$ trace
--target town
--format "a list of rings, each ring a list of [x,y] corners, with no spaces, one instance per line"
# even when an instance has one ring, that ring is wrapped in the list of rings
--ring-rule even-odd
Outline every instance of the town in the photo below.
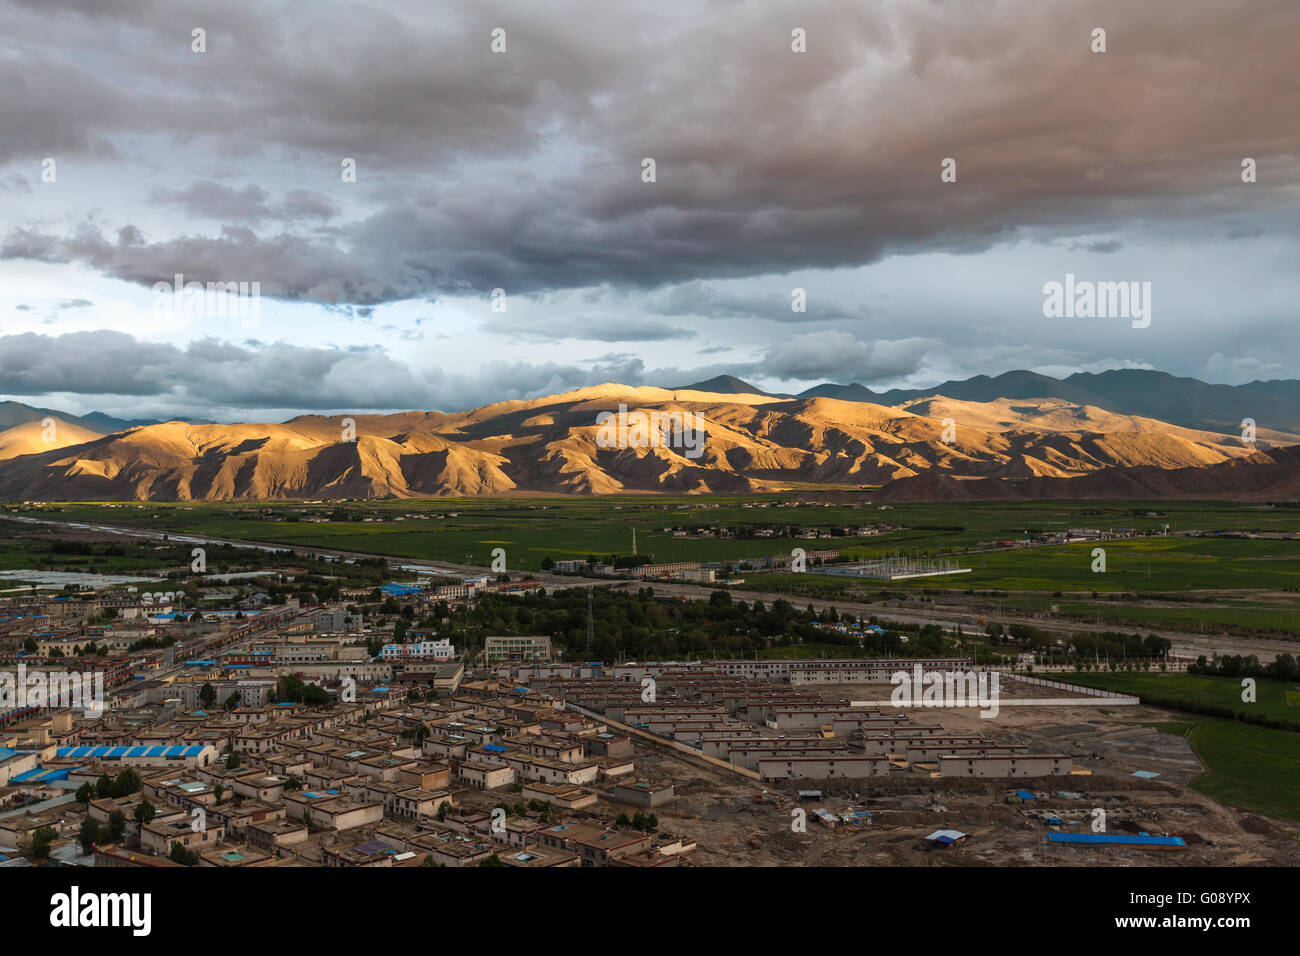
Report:
[[[978,852],[982,862],[1033,855],[1041,838],[1057,852],[1209,854],[1209,842],[1188,832],[1190,819],[1214,826],[1212,808],[1122,764],[1128,753],[1099,754],[1105,734],[1063,744],[1077,717],[1136,707],[1138,698],[1018,673],[993,669],[994,709],[1017,714],[1010,722],[987,720],[988,696],[950,699],[954,676],[990,677],[986,658],[923,655],[929,643],[849,619],[815,626],[865,648],[890,647],[907,656],[798,659],[580,660],[546,634],[492,634],[470,649],[437,634],[487,600],[535,600],[546,588],[530,575],[477,575],[454,581],[404,566],[334,562],[335,576],[281,564],[268,552],[260,569],[165,578],[161,584],[66,584],[58,591],[17,588],[0,599],[0,666],[15,674],[0,697],[0,868],[42,862],[73,866],[610,866],[751,865],[851,853],[850,830],[890,841],[884,853]],[[890,693],[913,672],[938,674],[939,696],[926,692]],[[675,577],[683,568],[637,566],[628,571],[635,578]],[[403,574],[404,582],[346,586],[361,575]],[[1093,828],[1097,807],[1111,807],[1111,830]],[[91,673],[98,679],[69,687],[68,673]]]

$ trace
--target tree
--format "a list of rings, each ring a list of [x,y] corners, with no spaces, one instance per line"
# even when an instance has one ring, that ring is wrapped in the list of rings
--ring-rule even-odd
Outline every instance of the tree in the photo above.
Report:
[[[99,824],[88,815],[82,821],[77,840],[84,855],[93,852],[94,846],[101,840]]]
[[[142,788],[142,780],[134,769],[126,768],[113,780],[111,797],[124,797],[133,794]]]
[[[498,855],[494,853],[489,857],[479,862],[478,866],[483,867],[502,867],[507,866],[500,860]]]
[[[240,767],[241,763],[240,755],[236,751],[231,751],[226,758],[226,769],[236,769]]]
[[[115,809],[110,813],[108,823],[108,836],[112,842],[120,841],[125,832],[127,823],[125,813],[119,809]]]
[[[24,856],[33,861],[43,861],[48,859],[52,843],[57,837],[57,833],[52,827],[42,826],[35,831],[29,839],[20,842],[26,843],[25,847],[21,847]]]
[[[216,692],[210,683],[205,682],[200,690],[199,695],[200,701],[205,708],[211,708],[216,699]]]
[[[144,800],[136,806],[133,814],[134,818],[139,825],[143,826],[149,823],[153,819],[156,814],[156,809],[148,800]]]
[[[233,692],[226,700],[223,705],[223,709],[226,711],[232,711],[240,705],[241,701],[241,696],[239,692]]]
[[[185,866],[195,866],[199,861],[198,853],[188,850],[178,842],[173,842],[171,846],[169,857],[172,861]]]

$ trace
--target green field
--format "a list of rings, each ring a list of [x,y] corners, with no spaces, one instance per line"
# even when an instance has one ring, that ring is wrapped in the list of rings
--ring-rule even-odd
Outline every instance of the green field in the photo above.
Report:
[[[1256,681],[1257,703],[1242,703],[1240,679],[1181,674],[1129,673],[1107,674],[1076,674],[1063,678],[1070,682],[1141,696],[1144,703],[1180,711],[1179,703],[1222,707],[1240,715],[1238,719],[1193,716],[1154,725],[1159,731],[1186,737],[1206,769],[1191,783],[1192,788],[1226,805],[1300,821],[1300,733],[1244,722],[1243,718],[1267,718],[1294,722],[1300,727],[1300,712],[1294,683],[1261,679]]]
[[[790,552],[791,548],[836,549],[854,557],[959,553],[993,541],[1018,540],[1028,533],[1081,527],[1134,529],[1152,533],[1167,523],[1174,530],[1231,530],[1300,533],[1300,510],[1221,502],[1076,502],[896,504],[883,510],[870,502],[870,492],[842,495],[830,505],[790,504],[793,495],[479,499],[321,503],[237,503],[55,504],[23,512],[56,518],[248,540],[488,565],[493,548],[505,547],[510,570],[537,570],[546,556],[556,560],[632,552],[632,530],[636,528],[637,552],[656,561],[737,561]],[[891,583],[889,587],[1089,592],[1296,588],[1300,578],[1300,540],[1165,537],[1106,541],[1107,573],[1092,573],[1092,543],[976,552],[961,557],[973,573],[947,578]],[[904,529],[871,536],[838,536],[812,539],[755,536],[761,526],[847,530],[880,522],[901,525]],[[735,537],[679,537],[664,528],[706,526],[740,532]],[[340,508],[355,519],[318,523],[303,519],[332,516]],[[849,578],[852,587],[880,585]],[[844,580],[810,574],[820,583]]]
[[[1214,605],[1192,604],[1181,606],[1134,606],[1124,603],[1103,603],[1062,602],[1057,604],[1057,615],[1096,625],[1133,627],[1161,627],[1192,631],[1210,632],[1247,629],[1264,632],[1293,633],[1300,630],[1300,600],[1289,606],[1276,603],[1229,601]]]
[[[1256,701],[1248,704],[1242,701],[1243,683],[1239,678],[1183,674],[1165,674],[1153,672],[1122,673],[1083,673],[1066,675],[1062,679],[1068,682],[1137,696],[1153,706],[1181,709],[1196,705],[1222,707],[1245,719],[1265,718],[1293,722],[1300,727],[1300,707],[1292,702],[1298,686],[1290,682],[1262,679],[1256,679]]]
[[[1208,770],[1190,783],[1194,789],[1224,804],[1294,820],[1300,820],[1300,734],[1258,727],[1233,721],[1208,718],[1195,722],[1188,735],[1189,742]]]

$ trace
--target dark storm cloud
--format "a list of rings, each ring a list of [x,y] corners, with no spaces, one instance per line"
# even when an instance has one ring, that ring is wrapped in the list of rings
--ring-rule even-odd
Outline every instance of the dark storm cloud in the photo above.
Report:
[[[661,3],[458,6],[414,3],[375,8],[341,3],[10,1],[4,14],[15,55],[0,61],[7,117],[0,162],[69,154],[164,166],[167,157],[138,155],[135,137],[160,137],[177,151],[261,164],[267,178],[252,186],[207,186],[205,195],[160,191],[193,213],[235,224],[287,220],[283,233],[236,242],[192,228],[116,244],[30,222],[14,224],[0,255],[86,263],[108,274],[147,284],[170,272],[266,277],[263,290],[283,297],[371,304],[399,297],[504,287],[511,294],[609,283],[637,287],[870,263],[889,253],[936,249],[974,252],[1035,226],[1090,234],[1134,216],[1170,220],[1276,203],[1295,180],[1300,89],[1292,63],[1300,10],[1293,0],[1185,0],[1177,10],[1116,0],[1087,4],[957,4],[729,3],[676,10]],[[291,224],[324,219],[353,198],[368,208],[328,234],[303,237]],[[1238,168],[1243,155],[1260,160],[1261,181],[1243,190]],[[1099,24],[1108,29],[1109,53],[1091,54],[1088,33]],[[358,183],[338,183],[342,157],[358,159]],[[508,53],[489,52],[489,30],[507,28]],[[190,53],[190,29],[208,29],[208,53]],[[807,29],[808,53],[790,53],[790,28]],[[939,163],[956,158],[958,183],[940,184]],[[657,160],[657,183],[640,181],[642,157]],[[304,195],[270,200],[291,185]]]
[[[756,364],[755,371],[768,377],[784,380],[830,380],[838,382],[874,382],[895,380],[915,374],[925,366],[930,353],[940,351],[942,344],[930,339],[912,338],[893,341],[881,340],[866,342],[858,340],[849,331],[825,330],[797,335],[783,341]]]
[[[456,374],[434,367],[417,367],[393,358],[377,348],[306,347],[285,343],[236,343],[214,339],[197,340],[184,347],[146,342],[122,333],[104,330],[51,336],[33,333],[0,336],[0,394],[31,397],[53,394],[104,397],[150,397],[179,412],[202,416],[202,409],[293,408],[307,410],[353,409],[358,410],[431,409],[455,410],[504,400],[533,398],[583,387],[595,376],[598,380],[638,382],[644,365],[637,357],[609,356],[581,366],[550,363],[490,362],[472,373]]]
[[[1071,244],[1071,250],[1080,250],[1093,253],[1102,254],[1107,254],[1117,252],[1123,248],[1123,243],[1118,240],[1101,240],[1097,241]]]
[[[151,198],[159,202],[176,204],[195,217],[230,222],[255,224],[267,219],[275,219],[285,223],[292,223],[304,219],[328,220],[338,214],[338,208],[329,197],[317,192],[299,189],[289,191],[281,201],[275,201],[267,191],[255,185],[236,188],[210,180],[199,180],[182,189],[154,188]]]
[[[121,230],[115,240],[104,236],[93,225],[85,224],[67,237],[19,228],[11,232],[0,245],[0,258],[58,262],[81,262],[103,270],[116,277],[150,286],[159,281],[171,281],[175,273],[182,273],[188,281],[261,281],[262,294],[292,299],[303,298],[322,302],[378,301],[399,296],[395,287],[378,285],[379,280],[346,257],[346,253],[320,241],[284,232],[264,239],[244,227],[226,226],[219,237],[187,236],[149,243],[135,230]]]

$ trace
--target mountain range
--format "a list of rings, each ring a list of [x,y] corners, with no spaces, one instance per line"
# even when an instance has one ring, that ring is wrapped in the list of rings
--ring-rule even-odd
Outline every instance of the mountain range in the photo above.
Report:
[[[777,396],[801,398],[821,397],[892,406],[916,399],[938,395],[963,401],[988,402],[1000,399],[1056,399],[1118,413],[1154,418],[1190,428],[1239,433],[1244,417],[1281,431],[1300,432],[1300,380],[1253,381],[1239,386],[1212,384],[1155,370],[1127,369],[1092,373],[1076,373],[1062,379],[1020,369],[994,376],[982,375],[963,380],[950,380],[926,389],[894,389],[876,393],[862,384],[821,384],[794,395]],[[723,375],[682,388],[725,393],[771,394],[732,376]]]
[[[606,384],[524,401],[506,401],[457,413],[421,411],[343,416],[303,415],[282,423],[130,422],[92,414],[80,417],[12,402],[0,403],[0,498],[12,500],[204,500],[565,494],[757,492],[811,486],[872,488],[879,500],[946,500],[1033,497],[1228,497],[1284,500],[1300,493],[1296,470],[1300,441],[1300,381],[1256,382],[1241,386],[1214,385],[1157,372],[1130,370],[1054,378],[1023,371],[946,383],[933,389],[874,392],[859,384],[821,385],[794,396],[772,394],[728,375],[676,389]],[[699,446],[610,439],[600,421],[621,411],[664,414],[699,424]],[[1257,421],[1257,444],[1242,441],[1242,419]]]

